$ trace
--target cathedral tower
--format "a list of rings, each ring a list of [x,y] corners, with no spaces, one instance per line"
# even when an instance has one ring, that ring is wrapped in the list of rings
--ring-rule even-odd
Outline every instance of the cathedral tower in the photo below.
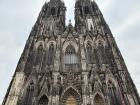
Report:
[[[92,0],[76,0],[75,7],[75,24],[74,28],[70,22],[68,26],[65,25],[65,14],[66,8],[64,2],[61,0],[51,0],[45,3],[33,28],[27,41],[23,52],[17,66],[15,73],[8,89],[2,105],[140,105],[140,98],[136,88],[131,78],[124,61],[111,32],[103,17],[103,16],[96,3]]]

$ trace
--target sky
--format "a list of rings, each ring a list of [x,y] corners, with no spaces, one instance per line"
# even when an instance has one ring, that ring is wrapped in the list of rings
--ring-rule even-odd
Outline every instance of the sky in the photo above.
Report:
[[[13,75],[19,59],[25,45],[26,41],[33,26],[43,5],[45,2],[45,0],[0,0],[0,104],[1,104],[6,93],[8,87]],[[117,44],[120,49],[127,66],[133,80],[140,94],[140,46],[139,48],[140,42],[140,11],[139,13],[140,7],[140,0],[95,0],[97,3],[103,14],[106,21],[111,29],[116,41],[117,41]],[[69,19],[71,19],[74,24],[74,4],[75,0],[64,0],[66,4],[67,8],[67,24]]]

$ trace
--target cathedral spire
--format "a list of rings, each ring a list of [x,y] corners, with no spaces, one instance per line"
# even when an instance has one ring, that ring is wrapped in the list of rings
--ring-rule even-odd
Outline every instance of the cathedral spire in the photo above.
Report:
[[[66,12],[65,14],[66,8],[64,2],[61,0],[49,0],[51,1],[47,1],[44,5],[40,13],[40,15],[37,21],[37,25],[38,24],[41,26],[39,27],[36,28],[40,28],[42,27],[41,32],[38,32],[39,35],[45,35],[43,36],[50,35],[57,35],[63,32],[65,28],[65,18]],[[37,29],[39,30],[41,29]],[[43,28],[42,26],[43,25]]]
[[[26,44],[24,51],[20,59],[14,76],[9,87],[6,95],[2,105],[140,105],[140,99],[134,84],[127,69],[124,61],[113,37],[110,37],[111,33],[112,32],[108,33],[109,28],[106,24],[100,10],[95,2],[90,0],[77,0],[75,6],[75,28],[72,25],[70,20],[68,26],[65,27],[65,14],[66,8],[64,2],[61,0],[51,0],[45,3],[41,11],[37,21]]]
[[[102,15],[96,3],[94,2],[96,1],[86,0],[77,0],[75,6],[75,24],[76,22],[75,26],[77,31],[79,32],[79,28],[80,30],[82,27],[83,31],[82,33],[86,33],[84,32],[88,31],[97,32],[95,33],[100,32],[102,34],[104,34],[104,31],[102,27],[102,23],[104,23],[104,20]]]

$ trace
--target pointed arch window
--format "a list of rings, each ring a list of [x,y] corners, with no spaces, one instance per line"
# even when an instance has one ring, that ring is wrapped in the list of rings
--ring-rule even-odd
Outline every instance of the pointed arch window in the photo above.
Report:
[[[82,6],[79,6],[79,13],[81,14],[77,14],[83,16]]]
[[[61,7],[58,8],[57,16],[59,16],[61,12]]]
[[[55,50],[54,46],[55,45],[51,44],[48,51],[48,58],[47,56],[48,60],[47,58],[47,64],[49,65],[53,65],[54,63]]]
[[[92,64],[93,62],[93,50],[91,44],[88,43],[87,45],[86,52],[86,56],[87,62],[88,64]]]
[[[37,50],[36,61],[36,65],[38,65],[42,62],[43,50],[43,46],[44,45],[40,44]]]
[[[104,105],[104,101],[102,97],[98,94],[97,94],[94,99],[94,105]]]
[[[48,105],[48,99],[46,95],[44,95],[40,98],[39,103],[39,105]]]
[[[117,89],[111,81],[109,81],[108,84],[108,92],[110,99],[110,101],[111,105],[121,105],[121,104],[120,101],[121,103],[120,98],[119,91],[117,91]]]
[[[85,14],[91,14],[90,10],[91,9],[87,6],[84,7]]]
[[[24,101],[25,104],[23,105],[32,105],[34,93],[34,84],[35,83],[31,82],[27,89]]]
[[[103,44],[100,42],[99,42],[97,51],[98,53],[98,60],[100,64],[105,64],[105,50]]]
[[[95,11],[96,11],[96,7],[97,8],[95,4],[92,4],[92,10]]]
[[[29,64],[25,65],[25,69],[23,70],[25,70],[25,74],[30,74],[31,71],[30,71],[32,68],[31,64],[32,65],[34,65],[35,62],[32,61],[35,61],[36,58],[34,57],[36,56],[34,51],[33,48],[33,44],[32,46],[29,53],[27,60],[27,63]],[[18,65],[19,67],[18,68],[22,65]]]
[[[64,60],[65,64],[77,64],[77,57],[75,49],[72,45],[70,45],[66,48]]]
[[[53,7],[51,9],[51,15],[56,15],[56,9],[57,8]]]

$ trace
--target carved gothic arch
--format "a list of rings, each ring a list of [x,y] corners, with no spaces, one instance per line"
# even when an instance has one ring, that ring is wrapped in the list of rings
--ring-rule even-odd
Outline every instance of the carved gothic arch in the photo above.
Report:
[[[96,40],[95,44],[96,42],[96,48],[97,48],[101,45],[105,48],[106,45],[104,40],[98,39],[100,40]]]
[[[93,99],[94,105],[105,105],[105,98],[103,94],[99,92],[97,92],[93,95]]]
[[[27,90],[27,89],[30,85],[31,81],[28,81],[25,85],[23,89],[23,94],[25,94]],[[34,84],[34,83],[33,82],[33,84]]]
[[[48,105],[49,103],[49,99],[47,95],[43,94],[43,95],[39,97],[38,105]]]
[[[97,93],[98,91],[99,93],[102,92],[102,84],[100,80],[98,79],[97,79],[94,84],[93,90],[93,94]],[[97,78],[98,78],[98,77],[97,76]]]
[[[65,37],[65,39],[63,43],[65,43],[71,41],[71,42],[74,42],[77,43],[77,41],[76,38],[74,37],[75,33],[71,32],[66,33],[62,36]],[[67,31],[66,31],[67,32]]]
[[[76,53],[78,53],[79,48],[77,44],[78,43],[76,43],[72,41],[67,41],[69,42],[65,42],[63,46],[63,50],[62,48],[63,53],[65,53],[66,49],[69,45],[72,45],[75,49]]]
[[[35,49],[36,51],[41,44],[43,47],[44,50],[44,41],[39,41],[38,42],[37,41],[35,45]]]
[[[85,40],[84,44],[86,49],[87,47],[87,45],[91,45],[93,49],[93,41],[91,40]]]
[[[73,86],[71,86],[67,87],[63,92],[62,95],[63,97],[64,93],[70,89],[73,89],[74,90],[81,96],[78,90]]]
[[[41,92],[43,93],[39,94],[38,99],[39,99],[43,96],[45,95],[47,98],[49,97],[48,94],[44,93],[46,92]]]
[[[56,42],[54,41],[49,41],[47,44],[47,52],[49,49],[51,45],[52,47],[52,44],[55,50],[56,48]]]
[[[33,98],[35,95],[35,90],[36,92],[35,87],[36,89],[35,85],[36,86],[33,80],[32,79],[30,80],[26,83],[24,87],[21,95],[22,95],[22,102],[25,104],[31,104],[33,102]]]
[[[66,39],[69,37],[73,37],[74,31],[75,31],[73,26],[72,26],[70,23],[64,32],[63,37],[66,37]]]
[[[82,101],[81,95],[80,94],[77,89],[71,86],[69,87],[64,90],[60,99],[60,105],[67,105],[70,98],[72,98],[72,101],[76,100],[74,101],[76,102],[72,104],[77,105],[81,105]]]
[[[107,73],[106,76],[106,83],[107,85],[110,80],[115,86],[116,87],[118,87],[118,84],[114,77],[112,73]]]
[[[118,105],[122,104],[122,98],[123,100],[122,95],[120,91],[120,88],[118,82],[114,77],[114,75],[110,72],[112,71],[108,70],[106,76],[106,83],[109,96],[111,98],[110,101],[112,104],[110,105],[114,104],[112,105]],[[114,100],[114,101],[111,100],[115,99]],[[111,92],[113,93],[110,93]]]
[[[43,84],[39,94],[40,98],[42,97],[40,96],[46,95],[48,98],[48,96],[50,92],[48,88],[48,84],[49,86],[48,81],[45,81]],[[47,95],[47,93],[48,93],[48,94]]]
[[[87,34],[85,39],[85,43],[84,41],[85,45],[89,42],[93,45],[93,40],[89,34]]]
[[[32,75],[30,76],[29,76],[25,85],[24,84],[24,89],[26,89],[26,87],[27,87],[31,84],[29,83],[34,83],[32,84],[37,85],[37,81],[38,82],[36,77],[33,77]]]
[[[48,41],[47,45],[46,43],[47,51],[52,44],[53,44],[56,50],[56,44],[57,46],[56,41],[52,40],[50,41]]]
[[[95,40],[96,46],[96,47],[100,46],[98,45],[101,44],[105,47],[106,46],[106,42],[103,36],[99,34],[96,38]]]
[[[115,86],[115,85],[110,79],[107,83],[108,90],[107,88],[108,92],[108,94],[111,105],[121,105],[122,103],[122,97],[119,86]]]
[[[95,92],[93,95],[93,99],[94,99],[96,95],[100,95],[103,99],[105,102],[105,98],[103,94],[104,93],[99,92]]]

